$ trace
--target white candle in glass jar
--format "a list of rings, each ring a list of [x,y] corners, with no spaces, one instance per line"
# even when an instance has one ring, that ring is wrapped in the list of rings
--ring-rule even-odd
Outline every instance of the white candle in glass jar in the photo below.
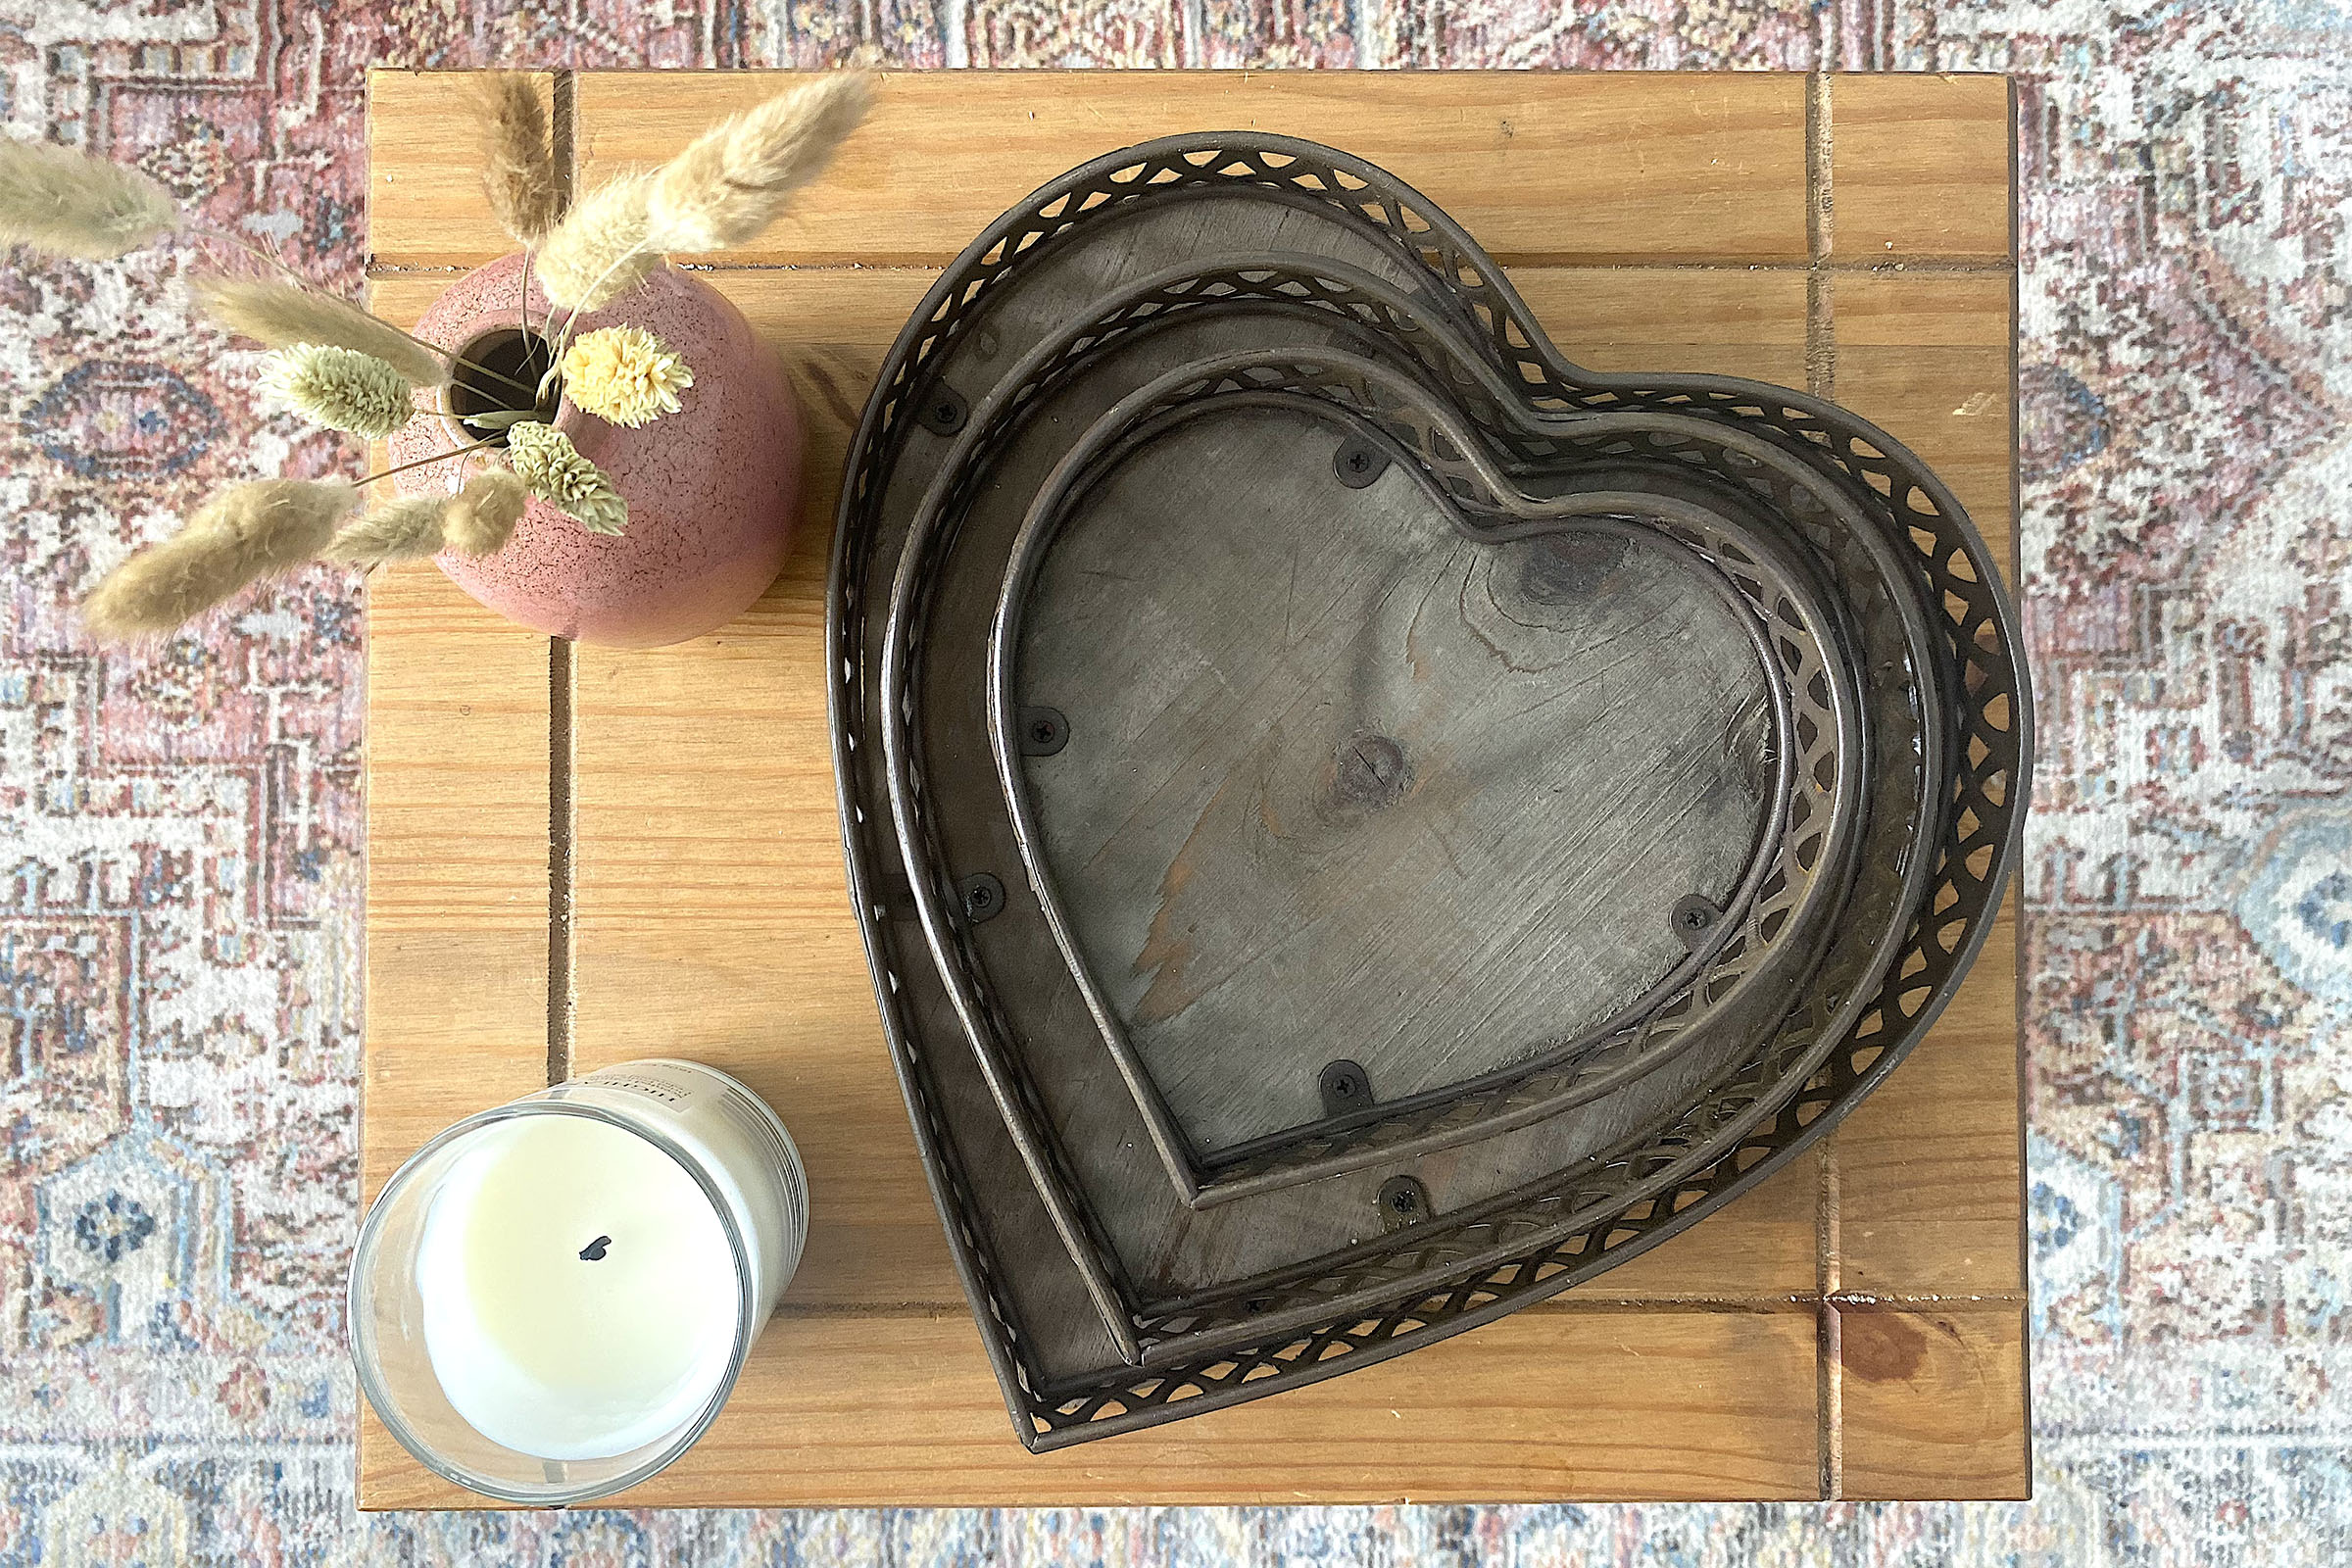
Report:
[[[632,1132],[582,1116],[552,1114],[521,1117],[485,1129],[445,1179],[425,1217],[416,1261],[425,1351],[451,1406],[484,1437],[524,1453],[558,1461],[610,1457],[656,1441],[701,1412],[731,1369],[740,1306],[737,1267],[715,1207],[700,1184],[671,1156]]]

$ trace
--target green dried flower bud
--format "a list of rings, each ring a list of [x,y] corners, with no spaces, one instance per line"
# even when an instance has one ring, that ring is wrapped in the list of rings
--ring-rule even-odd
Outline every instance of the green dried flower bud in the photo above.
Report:
[[[416,412],[410,384],[392,365],[373,356],[348,349],[305,343],[274,351],[267,357],[262,384],[269,395],[322,427],[377,440],[403,427]]]
[[[604,471],[578,452],[568,437],[549,423],[530,422],[514,425],[507,434],[512,466],[533,495],[558,508],[593,533],[617,536],[626,530],[627,505]]]

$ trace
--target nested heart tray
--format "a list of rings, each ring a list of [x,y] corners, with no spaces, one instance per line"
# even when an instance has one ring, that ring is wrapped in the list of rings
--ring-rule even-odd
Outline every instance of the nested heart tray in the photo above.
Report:
[[[1805,1147],[1893,1066],[1953,990],[1988,927],[2020,833],[2029,767],[2030,699],[1998,572],[1948,490],[1889,437],[1819,399],[1726,377],[1592,375],[1560,360],[1499,271],[1442,213],[1381,170],[1307,142],[1236,132],[1154,142],[1075,170],[992,225],[936,284],[886,364],[852,454],[831,577],[832,710],[850,878],[893,1052],[950,1239],[1023,1442],[1046,1448],[1173,1418],[1368,1364],[1578,1283],[1700,1218]]]

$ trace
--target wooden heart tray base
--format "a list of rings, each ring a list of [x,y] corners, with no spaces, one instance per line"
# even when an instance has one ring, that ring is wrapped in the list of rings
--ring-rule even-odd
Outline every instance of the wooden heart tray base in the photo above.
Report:
[[[791,218],[707,273],[784,351],[810,428],[803,526],[784,575],[756,609],[714,636],[652,654],[569,646],[506,625],[422,564],[378,574],[368,593],[367,1004],[363,1146],[367,1194],[442,1125],[572,1073],[651,1054],[689,1056],[738,1074],[784,1115],[808,1162],[814,1224],[803,1266],[715,1429],[627,1504],[704,1506],[1579,1500],[1615,1498],[2024,1497],[2030,1489],[2015,897],[1952,1006],[1909,1060],[1818,1150],[1693,1230],[1553,1300],[1348,1378],[1046,1456],[1017,1443],[952,1268],[892,1074],[844,882],[821,673],[826,559],[841,464],[870,382],[906,317],[963,243],[1018,197],[1092,156],[1178,130],[1256,126],[1346,147],[1417,186],[1491,249],[1567,357],[1599,369],[1717,371],[1811,389],[1885,426],[1943,475],[2001,557],[2014,560],[2013,112],[2004,77],[1492,74],[953,73],[889,77],[868,125]],[[369,293],[376,309],[406,324],[460,271],[510,249],[481,193],[455,74],[377,71],[369,80]],[[668,156],[710,122],[791,83],[787,74],[601,73],[543,76],[574,188]],[[428,1473],[363,1413],[359,1499],[368,1509],[486,1505]]]

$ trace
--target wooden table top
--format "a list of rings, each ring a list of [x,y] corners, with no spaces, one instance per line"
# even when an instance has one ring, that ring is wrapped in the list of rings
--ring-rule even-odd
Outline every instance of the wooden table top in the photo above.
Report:
[[[784,352],[810,425],[804,523],[785,572],[757,608],[713,636],[655,653],[576,647],[506,625],[422,564],[378,574],[369,596],[368,995],[363,1143],[367,1193],[442,1125],[577,1071],[653,1054],[702,1059],[741,1076],[784,1115],[808,1162],[814,1223],[806,1259],[719,1422],[692,1452],[623,1499],[637,1505],[1483,1501],[1626,1498],[2023,1497],[2030,1491],[2015,896],[1963,989],[1916,1054],[1828,1141],[1707,1222],[1576,1291],[1387,1364],[1157,1429],[1033,1457],[1016,1441],[956,1280],[892,1075],[845,886],[820,671],[826,561],[840,467],[867,389],[895,333],[945,264],[1004,206],[1097,153],[1183,129],[1259,126],[1345,146],[1414,184],[1487,245],[1573,361],[1600,369],[1712,370],[1812,389],[1877,420],[1938,469],[2003,558],[2014,558],[2013,102],[2001,76],[1159,73],[908,74],[884,80],[872,120],[792,216],[708,273]],[[369,294],[405,325],[460,271],[510,249],[482,196],[455,75],[379,71],[369,77]],[[543,76],[574,185],[666,157],[711,121],[790,83],[789,74],[601,73]],[[485,1505],[429,1474],[363,1414],[359,1498],[369,1509]]]

